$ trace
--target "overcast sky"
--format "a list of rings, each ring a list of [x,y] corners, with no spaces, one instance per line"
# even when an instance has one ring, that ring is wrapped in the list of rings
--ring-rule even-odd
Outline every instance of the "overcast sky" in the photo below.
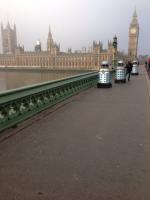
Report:
[[[119,48],[121,50],[127,52],[128,44],[128,31],[129,27],[135,7],[136,7],[140,26],[139,49],[139,54],[150,54],[150,29],[149,25],[150,15],[150,0],[0,0],[0,21],[6,26],[8,19],[11,25],[15,22],[17,29],[18,43],[24,44],[26,50],[32,50],[37,39],[41,39],[43,50],[46,46],[49,24],[51,28],[54,40],[61,45],[61,50],[67,50],[70,46],[73,50],[80,49],[84,46],[88,47],[92,45],[92,40],[100,40],[104,43],[104,47],[107,47],[107,41],[112,39],[115,34],[118,36]]]

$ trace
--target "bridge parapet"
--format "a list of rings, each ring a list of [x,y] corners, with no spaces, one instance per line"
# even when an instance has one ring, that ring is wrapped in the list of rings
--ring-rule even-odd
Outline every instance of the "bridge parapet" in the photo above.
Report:
[[[83,74],[70,77],[65,79],[61,79],[56,81],[52,81],[34,85],[20,88],[18,89],[8,91],[0,94],[0,131],[4,131],[3,130],[11,127],[35,115],[43,110],[52,106],[78,93],[82,91],[95,85],[97,81],[98,77],[98,72],[94,71],[96,72],[91,72]]]

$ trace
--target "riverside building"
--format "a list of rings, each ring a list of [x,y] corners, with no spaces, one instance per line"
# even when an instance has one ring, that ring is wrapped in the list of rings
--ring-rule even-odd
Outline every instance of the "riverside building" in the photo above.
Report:
[[[84,70],[98,69],[102,61],[106,60],[110,63],[112,63],[113,56],[114,52],[113,43],[109,40],[107,49],[104,49],[102,42],[97,42],[93,41],[92,48],[86,52],[85,48],[80,51],[71,52],[73,51],[69,48],[67,53],[60,50],[60,44],[54,42],[52,34],[50,28],[49,29],[47,40],[47,50],[43,52],[40,41],[37,41],[35,47],[35,51],[25,51],[23,46],[17,45],[17,40],[16,27],[14,24],[14,29],[11,28],[9,22],[7,26],[4,30],[3,25],[1,27],[2,38],[3,54],[0,55],[0,66],[31,66],[54,69],[62,69],[75,70],[86,69]],[[137,57],[138,40],[139,32],[139,28],[136,11],[135,10],[133,17],[132,22],[129,28],[129,40],[128,55],[123,54],[125,53],[118,52],[118,57],[122,58],[130,58],[132,59]]]

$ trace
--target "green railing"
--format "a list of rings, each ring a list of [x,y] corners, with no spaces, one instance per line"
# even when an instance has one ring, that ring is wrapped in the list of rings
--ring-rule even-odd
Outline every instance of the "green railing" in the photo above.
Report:
[[[8,91],[0,94],[0,132],[6,129],[14,126],[20,122],[25,120],[31,117],[45,109],[50,107],[86,89],[93,86],[97,83],[98,76],[98,72],[91,72],[85,74],[73,76],[72,77],[55,81],[47,82],[17,89]]]

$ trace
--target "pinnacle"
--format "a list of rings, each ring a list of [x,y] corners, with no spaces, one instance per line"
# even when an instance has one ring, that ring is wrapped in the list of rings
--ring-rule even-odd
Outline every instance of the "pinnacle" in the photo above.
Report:
[[[134,12],[133,17],[137,18],[137,15],[136,6]]]

